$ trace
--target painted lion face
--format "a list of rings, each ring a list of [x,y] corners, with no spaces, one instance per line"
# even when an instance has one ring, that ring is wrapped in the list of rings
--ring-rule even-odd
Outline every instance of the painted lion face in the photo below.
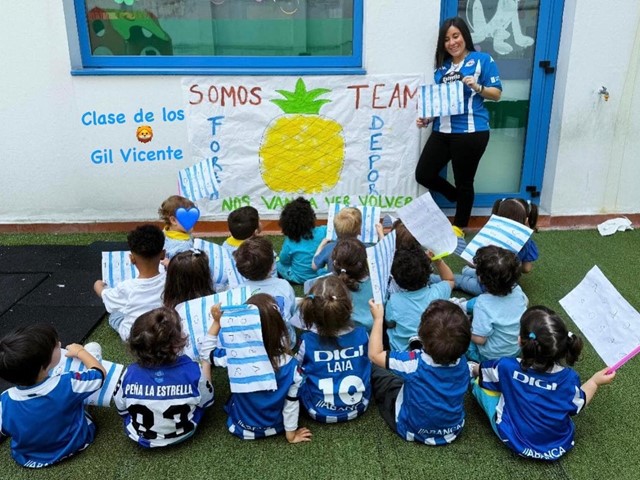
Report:
[[[153,137],[153,131],[151,127],[152,126],[148,126],[144,125],[139,127],[138,127],[136,132],[136,136],[139,142],[143,143],[147,143],[151,141]]]

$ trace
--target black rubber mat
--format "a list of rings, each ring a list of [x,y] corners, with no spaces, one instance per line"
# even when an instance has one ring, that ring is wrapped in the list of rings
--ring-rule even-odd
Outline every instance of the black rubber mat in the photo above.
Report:
[[[46,273],[6,273],[0,275],[0,316],[12,306],[35,289],[40,284],[46,280],[50,275]]]

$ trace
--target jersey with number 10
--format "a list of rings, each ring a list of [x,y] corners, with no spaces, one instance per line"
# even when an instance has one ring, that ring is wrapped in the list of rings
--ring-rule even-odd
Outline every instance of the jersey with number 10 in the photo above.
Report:
[[[364,327],[357,327],[338,336],[335,342],[322,339],[316,332],[310,331],[303,334],[298,356],[305,379],[300,391],[300,400],[311,417],[316,420],[327,423],[333,423],[351,420],[365,412],[370,401],[371,391],[370,381],[371,365],[368,355],[368,336]]]
[[[199,365],[184,354],[174,364],[151,368],[144,368],[137,364],[130,365],[124,372],[114,397],[114,401],[119,413],[123,418],[127,435],[143,447],[159,447],[182,441],[193,434],[203,414],[203,409],[213,404],[213,386],[202,375]]]

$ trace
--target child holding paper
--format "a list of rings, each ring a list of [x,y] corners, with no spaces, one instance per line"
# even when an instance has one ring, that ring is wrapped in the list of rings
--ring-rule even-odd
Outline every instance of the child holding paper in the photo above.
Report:
[[[568,331],[561,318],[554,312],[546,307],[536,306],[528,309],[520,320],[518,341],[522,349],[521,359],[509,358],[487,361],[473,367],[474,375],[480,377],[473,383],[472,392],[488,416],[494,431],[505,445],[520,456],[550,461],[556,460],[573,448],[575,427],[570,417],[577,414],[592,400],[599,386],[612,383],[616,372],[608,374],[606,369],[597,372],[586,382],[581,385],[578,374],[566,365],[572,366],[579,357],[583,344],[579,337]]]
[[[519,198],[503,198],[495,202],[492,209],[492,214],[507,218],[528,226],[537,232],[538,207],[529,201]],[[533,269],[533,264],[539,257],[537,245],[533,239],[529,238],[517,255],[522,264],[522,273],[528,273]]]
[[[405,351],[409,349],[410,339],[418,334],[421,315],[432,301],[440,299],[446,300],[450,298],[453,285],[453,273],[446,263],[442,259],[432,262],[428,255],[420,248],[397,250],[393,260],[391,271],[392,276],[400,290],[391,294],[386,304],[385,313],[390,349],[394,351]],[[429,284],[429,278],[433,268],[434,263],[442,280]]]
[[[351,238],[357,239],[362,229],[362,213],[358,208],[352,207],[346,207],[337,212],[334,218],[334,229],[338,240],[342,239]],[[332,260],[332,253],[338,242],[324,238],[316,250],[312,263],[313,270],[319,270],[325,268],[330,272],[334,272],[334,266]]]
[[[18,385],[3,392],[0,398],[0,437],[11,437],[11,454],[15,461],[24,467],[41,468],[54,464],[87,448],[94,440],[96,429],[94,422],[85,410],[83,401],[102,387],[106,373],[99,361],[81,345],[73,344],[67,346],[66,357],[79,359],[87,369],[82,372],[70,372],[49,377],[49,371],[59,363],[61,355],[60,343],[57,332],[53,326],[41,324],[22,327],[0,339],[0,377]]]

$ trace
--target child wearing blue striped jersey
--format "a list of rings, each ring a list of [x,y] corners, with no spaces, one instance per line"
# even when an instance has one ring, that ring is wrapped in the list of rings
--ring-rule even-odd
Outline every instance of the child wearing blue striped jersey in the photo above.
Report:
[[[300,391],[300,399],[308,414],[315,420],[325,423],[336,423],[355,419],[366,411],[371,395],[370,375],[372,367],[368,358],[368,335],[363,327],[354,325],[351,319],[352,307],[349,292],[343,282],[336,275],[319,278],[300,305],[301,316],[305,326],[310,330],[302,334],[302,340],[297,355],[305,379]]]
[[[81,345],[73,344],[66,346],[66,357],[77,358],[88,368],[82,372],[70,372],[49,377],[49,371],[60,363],[61,347],[57,332],[53,326],[43,324],[22,327],[0,339],[0,377],[16,385],[0,395],[0,437],[11,437],[11,455],[17,463],[25,467],[36,468],[46,467],[65,459],[87,448],[94,440],[96,429],[95,425],[85,409],[83,401],[102,386],[106,373],[99,361]]]
[[[275,375],[277,390],[261,390],[238,393],[232,393],[225,406],[225,410],[228,416],[227,427],[232,434],[242,439],[253,440],[284,433],[289,444],[310,441],[312,436],[311,432],[305,427],[298,428],[299,407],[298,392],[302,379],[298,371],[298,362],[291,356],[286,326],[280,312],[280,308],[271,295],[263,294],[254,294],[245,303],[257,306],[260,316],[260,323],[264,348]],[[212,365],[220,367],[227,367],[228,359],[227,350],[220,346],[219,335],[221,328],[222,311],[219,304],[212,306],[211,313],[213,321],[201,348],[201,358]]]
[[[465,355],[471,336],[469,320],[459,306],[445,300],[434,300],[422,315],[418,332],[423,348],[407,352],[384,351],[382,342],[384,307],[371,299],[370,306],[374,322],[370,338],[369,357],[374,364],[371,377],[373,393],[381,415],[394,432],[406,440],[432,445],[446,445],[454,441],[460,434],[465,422],[464,397],[469,385],[470,374]]]
[[[166,446],[184,441],[193,435],[204,413],[204,409],[213,404],[213,388],[206,370],[201,370],[197,363],[181,353],[187,340],[182,331],[180,318],[174,309],[161,307],[141,315],[134,323],[128,343],[129,350],[136,361],[125,370],[114,395],[114,402],[119,414],[123,417],[125,433],[142,447],[151,448]]]
[[[474,366],[474,374],[480,376],[473,384],[472,392],[488,416],[494,431],[507,447],[523,457],[552,461],[557,460],[574,446],[575,427],[570,417],[577,414],[592,400],[599,386],[612,383],[616,372],[608,373],[606,368],[596,373],[586,382],[581,385],[578,373],[565,365],[573,365],[578,358],[583,344],[580,338],[568,331],[561,318],[554,312],[546,307],[536,306],[528,309],[521,318],[519,342],[522,348],[521,359],[505,358],[483,362]]]

